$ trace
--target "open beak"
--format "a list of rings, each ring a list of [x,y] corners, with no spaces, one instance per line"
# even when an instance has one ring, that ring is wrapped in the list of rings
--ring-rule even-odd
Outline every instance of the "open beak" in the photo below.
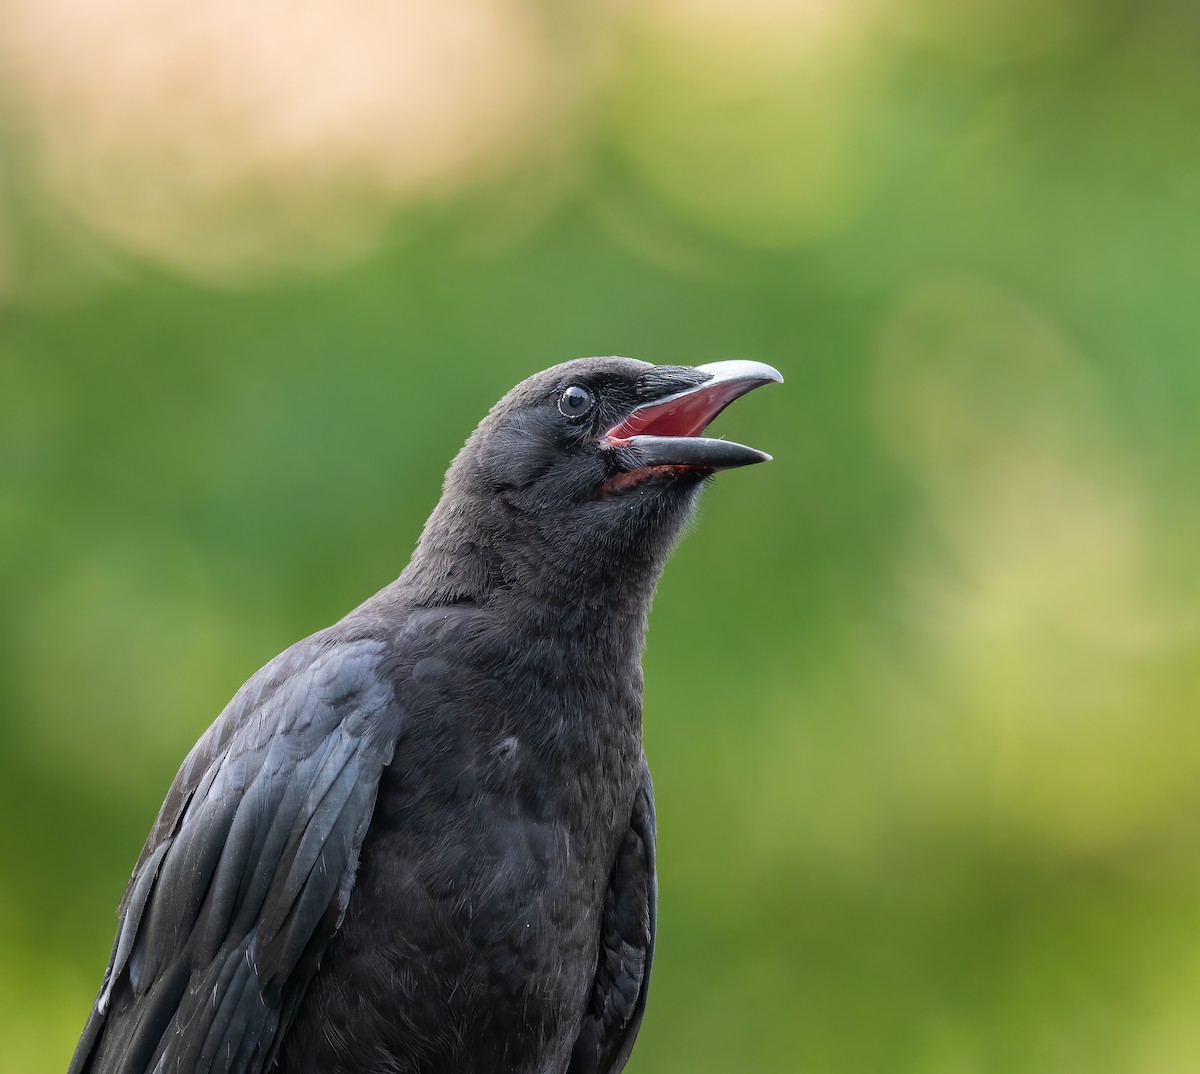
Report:
[[[722,410],[738,397],[767,383],[783,383],[783,378],[777,370],[763,363],[738,360],[702,365],[686,372],[707,375],[700,383],[689,383],[678,390],[639,406],[605,434],[608,445],[622,450],[623,470],[627,473],[664,468],[682,468],[715,471],[768,461],[772,456],[748,446],[700,435]]]

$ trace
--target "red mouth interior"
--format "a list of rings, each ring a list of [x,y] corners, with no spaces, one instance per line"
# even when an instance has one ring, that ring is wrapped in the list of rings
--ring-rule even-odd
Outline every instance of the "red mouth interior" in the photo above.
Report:
[[[754,385],[741,381],[724,381],[711,386],[702,386],[677,397],[646,405],[637,409],[607,433],[609,441],[619,441],[632,436],[645,435],[687,437],[699,435],[729,403]]]

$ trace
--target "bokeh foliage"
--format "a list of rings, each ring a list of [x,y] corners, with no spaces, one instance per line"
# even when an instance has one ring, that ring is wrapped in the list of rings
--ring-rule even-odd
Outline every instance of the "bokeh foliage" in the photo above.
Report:
[[[399,572],[457,446],[493,400],[527,373],[570,356],[614,352],[666,363],[758,357],[789,378],[734,407],[717,428],[773,452],[775,463],[719,479],[659,589],[647,654],[646,740],[659,791],[662,915],[650,1011],[631,1069],[647,1071],[1180,1074],[1200,1068],[1200,498],[1200,325],[1195,294],[1200,271],[1200,18],[1174,3],[690,0],[577,8],[478,0],[450,23],[440,4],[415,4],[399,55],[363,43],[400,34],[380,5],[347,3],[314,28],[281,0],[250,17],[214,0],[181,31],[120,0],[105,18],[27,0],[0,14],[5,70],[0,197],[0,891],[0,1068],[34,1074],[63,1069],[101,976],[120,892],[176,764],[243,679],[292,640],[325,625]]]

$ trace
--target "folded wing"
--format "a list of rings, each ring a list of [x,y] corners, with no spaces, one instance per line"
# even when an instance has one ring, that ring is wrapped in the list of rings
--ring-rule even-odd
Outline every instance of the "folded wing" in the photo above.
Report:
[[[611,873],[602,915],[599,957],[588,1006],[566,1074],[619,1074],[628,1061],[643,1017],[653,955],[657,909],[657,884],[655,854],[655,817],[652,783],[643,761],[643,781]]]
[[[327,944],[341,923],[352,889],[362,841],[373,810],[381,771],[391,760],[402,722],[392,685],[376,672],[384,647],[374,640],[334,641],[317,634],[288,650],[250,679],[184,761],[151,832],[120,905],[118,933],[104,982],[69,1069],[69,1074],[259,1072],[266,1069]]]

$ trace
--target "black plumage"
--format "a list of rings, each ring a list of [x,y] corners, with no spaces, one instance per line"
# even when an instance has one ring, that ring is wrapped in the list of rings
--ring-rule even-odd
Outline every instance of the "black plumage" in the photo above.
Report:
[[[759,451],[698,435],[728,401],[779,374],[753,362],[665,368],[613,357],[565,363],[528,379],[501,400],[472,435],[447,473],[445,490],[402,576],[336,624],[292,646],[251,678],[188,755],[168,793],[119,907],[119,928],[104,983],[70,1065],[70,1074],[166,1072],[389,1072],[393,1074],[608,1074],[624,1067],[642,1018],[653,951],[657,892],[653,792],[641,745],[641,650],[653,587],[704,478],[716,470],[763,460]]]

